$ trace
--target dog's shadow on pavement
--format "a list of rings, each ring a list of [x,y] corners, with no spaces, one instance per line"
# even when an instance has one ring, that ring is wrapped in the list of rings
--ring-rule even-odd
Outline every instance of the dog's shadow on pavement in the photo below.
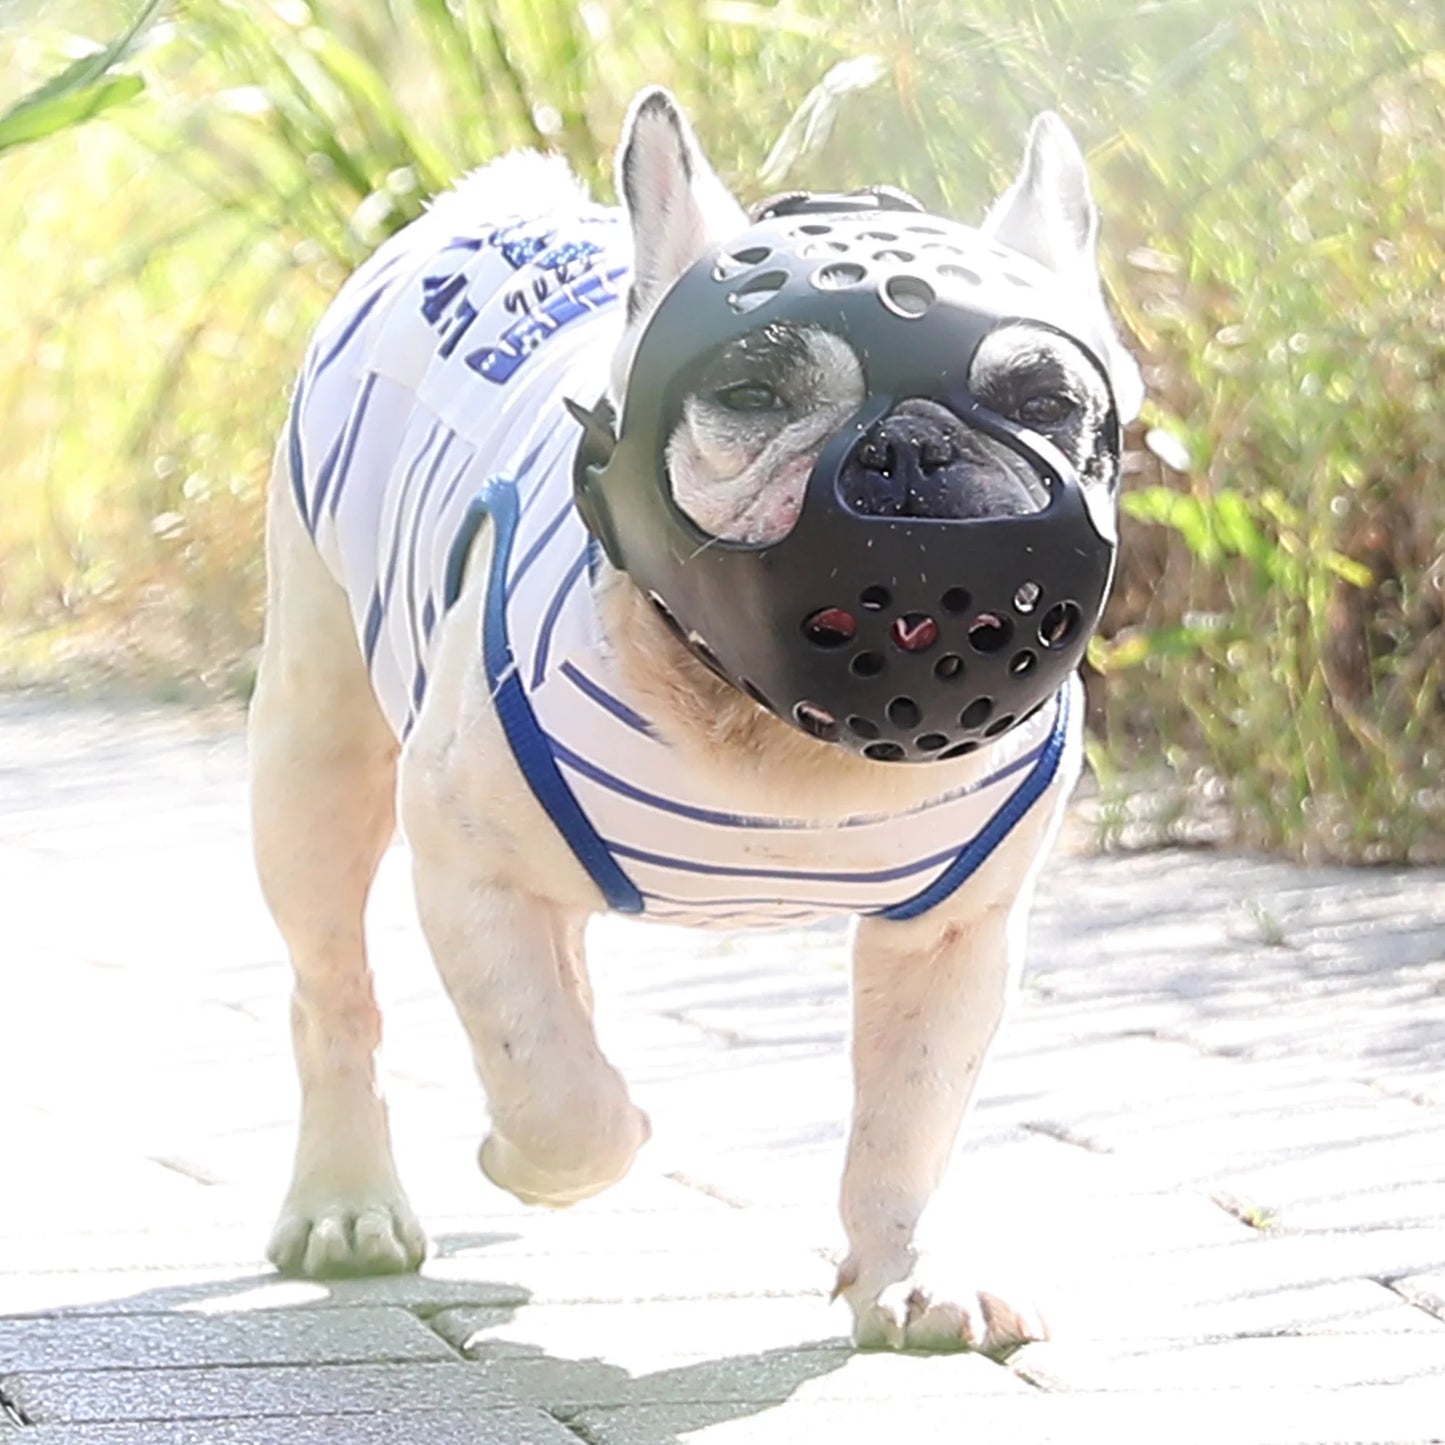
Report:
[[[436,1354],[377,1359],[338,1318],[334,1337],[326,1317],[368,1307],[404,1310],[435,1334],[459,1370],[475,1370],[485,1396],[481,1403],[466,1389],[455,1403],[435,1397],[436,1380],[414,1381],[418,1408],[459,1408],[485,1416],[493,1409],[518,1408],[544,1412],[584,1440],[608,1438],[617,1430],[632,1445],[676,1445],[685,1432],[765,1413],[786,1403],[798,1389],[845,1366],[853,1351],[844,1338],[807,1340],[754,1353],[705,1353],[653,1371],[633,1370],[600,1357],[611,1341],[631,1340],[646,1354],[678,1358],[677,1320],[665,1318],[669,1307],[740,1309],[742,1300],[658,1300],[655,1322],[648,1301],[536,1302],[553,1319],[575,1310],[578,1319],[563,1326],[575,1358],[524,1338],[535,1326],[518,1312],[534,1302],[531,1290],[509,1279],[509,1258],[484,1252],[518,1241],[518,1234],[454,1232],[435,1237],[432,1261],[446,1272],[315,1280],[289,1279],[267,1270],[159,1286],[118,1297],[101,1288],[95,1297],[37,1311],[51,1317],[104,1315],[113,1319],[145,1318],[146,1332],[137,1331],[134,1357],[109,1362],[144,1370],[177,1364],[176,1353],[190,1366],[366,1367],[370,1373],[441,1364]],[[350,1408],[388,1414],[396,1408],[394,1391],[383,1391],[373,1408],[364,1402],[370,1386],[352,1379]],[[223,1350],[196,1337],[217,1334],[200,1322],[225,1320]],[[336,1405],[319,1382],[315,1414],[329,1417]],[[459,1256],[469,1257],[466,1273],[454,1274],[445,1268]],[[775,1301],[761,1297],[747,1303],[764,1315]],[[166,1335],[171,1342],[155,1357],[151,1352]],[[248,1356],[246,1339],[254,1331],[255,1353]],[[821,1314],[826,1302],[809,1297]]]

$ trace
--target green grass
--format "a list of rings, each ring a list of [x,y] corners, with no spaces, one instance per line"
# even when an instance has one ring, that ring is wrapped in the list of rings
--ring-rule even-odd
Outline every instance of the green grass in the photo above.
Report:
[[[1436,0],[907,0],[894,3],[585,0],[178,0],[109,80],[138,75],[146,87],[81,128],[0,155],[0,184],[25,202],[0,214],[0,643],[0,665],[11,679],[125,678],[148,686],[244,693],[259,628],[259,498],[291,373],[310,327],[344,273],[456,174],[515,144],[557,147],[604,193],[619,117],[635,87],[659,79],[678,91],[722,171],[745,196],[796,184],[833,188],[885,179],[972,220],[1015,165],[1024,126],[1045,105],[1060,110],[1087,146],[1106,223],[1106,267],[1115,301],[1144,356],[1153,395],[1129,467],[1123,568],[1094,660],[1095,756],[1108,793],[1122,795],[1141,771],[1165,790],[1157,817],[1187,819],[1191,793],[1227,805],[1238,838],[1313,856],[1371,859],[1437,857],[1445,847],[1445,559],[1445,291],[1445,16]],[[61,34],[30,28],[0,39],[0,73],[18,94],[74,58]],[[139,7],[74,0],[62,13],[87,34],[118,35]]]

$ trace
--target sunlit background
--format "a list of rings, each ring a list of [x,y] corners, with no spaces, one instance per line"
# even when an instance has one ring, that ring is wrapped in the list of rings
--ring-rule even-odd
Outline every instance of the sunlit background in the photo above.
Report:
[[[306,335],[344,274],[458,174],[517,144],[560,149],[604,195],[622,109],[640,84],[666,82],[687,106],[716,164],[745,200],[784,187],[891,182],[972,221],[1015,168],[1027,122],[1042,107],[1058,109],[1086,146],[1105,223],[1104,263],[1117,313],[1144,361],[1152,398],[1130,442],[1123,571],[1089,674],[1104,832],[1138,826],[1139,795],[1157,834],[1194,829],[1204,811],[1239,839],[1310,855],[1382,861],[1445,855],[1445,284],[1445,8],[1436,0],[781,0],[180,0],[148,7],[142,0],[0,1],[0,108],[64,71],[65,82],[0,120],[0,669],[4,682],[198,699],[247,695],[261,619],[260,510],[271,450]],[[96,56],[144,16],[130,44]]]

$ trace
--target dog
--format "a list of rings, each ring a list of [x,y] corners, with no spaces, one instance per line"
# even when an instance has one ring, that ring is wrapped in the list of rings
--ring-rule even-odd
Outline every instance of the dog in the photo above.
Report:
[[[532,501],[532,478],[566,470],[579,433],[562,400],[623,399],[641,336],[669,289],[696,260],[749,225],[669,94],[653,88],[633,101],[617,155],[619,210],[596,205],[557,158],[512,154],[470,176],[351,276],[312,340],[274,467],[267,522],[268,616],[249,726],[254,847],[264,893],[295,966],[292,1030],[302,1098],[295,1173],[267,1252],[281,1271],[306,1275],[412,1270],[426,1242],[398,1178],[372,1061],[381,1031],[363,940],[363,903],[399,816],[413,857],[416,898],[427,942],[468,1035],[491,1114],[478,1162],[489,1179],[527,1203],[564,1207],[620,1180],[649,1136],[649,1124],[595,1039],[583,934],[588,917],[628,896],[646,917],[746,927],[817,913],[796,878],[842,877],[875,820],[938,820],[954,847],[968,840],[947,799],[1005,796],[1039,736],[1020,727],[965,757],[894,767],[808,735],[708,668],[657,605],[590,545],[563,482],[554,516]],[[1022,815],[957,888],[918,910],[886,911],[895,894],[861,872],[823,910],[859,913],[853,955],[855,1105],[840,1201],[849,1250],[836,1278],[860,1347],[1002,1350],[1045,1333],[1032,1308],[1000,1299],[929,1246],[944,1223],[929,1217],[981,1064],[1019,979],[1030,899],[1080,764],[1078,707],[1052,715],[1059,762]],[[863,365],[845,335],[760,321],[756,331],[715,351],[685,397],[665,444],[668,481],[679,509],[712,536],[757,545],[788,534],[819,450],[863,396]],[[967,380],[975,396],[1047,437],[1111,506],[1118,479],[1103,439],[1112,401],[1125,421],[1139,408],[1140,376],[1107,316],[1095,259],[1097,219],[1080,151],[1060,119],[1046,113],[1030,129],[1022,172],[986,214],[984,234],[1060,276],[1094,318],[1100,367],[1050,327],[1001,326],[979,345]],[[1036,480],[1007,449],[967,433],[945,409],[925,401],[901,406],[844,479],[856,509],[877,516],[1013,516],[1043,505]],[[689,853],[719,820],[768,819],[766,867],[691,873],[646,847],[587,850],[609,824],[576,822],[582,811],[632,807],[616,828],[637,827],[638,798],[556,741],[572,726],[571,748],[604,731],[694,801],[665,813],[671,847]],[[527,773],[518,754],[545,736],[555,751]]]

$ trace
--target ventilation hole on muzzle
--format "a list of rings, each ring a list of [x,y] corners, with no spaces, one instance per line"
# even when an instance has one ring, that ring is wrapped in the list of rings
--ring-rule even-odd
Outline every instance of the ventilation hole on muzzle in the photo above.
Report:
[[[685,632],[669,608],[655,592],[649,592],[648,596],[660,618],[674,635],[685,642],[687,641]]]
[[[715,673],[722,678],[727,679],[727,675],[716,655],[703,637],[695,631],[686,634],[686,642],[696,656]]]
[[[936,642],[939,632],[937,623],[925,614],[910,613],[895,620],[890,631],[896,647],[906,652],[916,653],[925,651]]]
[[[1008,666],[1008,673],[1014,677],[1024,677],[1033,671],[1037,664],[1037,657],[1031,650],[1024,649],[1014,655],[1010,660]]]
[[[773,269],[753,276],[728,295],[727,300],[730,307],[736,312],[745,313],[764,304],[778,294],[787,282],[788,276],[784,270]]]
[[[841,608],[830,607],[821,609],[807,617],[802,623],[802,631],[807,640],[820,648],[836,648],[844,645],[855,636],[858,624],[852,614]]]
[[[894,261],[904,263],[912,262],[915,258],[914,253],[905,250],[889,248],[877,251],[873,255],[873,260],[881,262]]]
[[[813,285],[820,290],[840,290],[856,285],[866,277],[866,268],[861,265],[850,262],[837,262],[820,267],[810,278]]]
[[[987,697],[978,697],[961,712],[959,720],[961,726],[968,730],[978,729],[988,721],[992,708],[992,700]]]
[[[833,229],[831,225],[820,223],[805,223],[798,227],[799,233],[809,235],[826,235],[831,233]]]
[[[946,760],[964,756],[977,750],[980,744],[974,740],[965,740],[948,748],[939,755],[941,759]]]
[[[965,589],[961,587],[952,587],[945,591],[940,600],[942,606],[945,611],[955,615],[964,613],[969,609],[972,603],[971,594]]]
[[[1035,608],[1042,595],[1042,587],[1034,581],[1025,581],[1017,590],[1013,598],[1013,606],[1016,611],[1025,615],[1031,613]]]
[[[837,738],[837,725],[833,715],[817,705],[807,701],[801,701],[795,705],[793,712],[794,717],[799,726],[810,735],[829,742]]]
[[[898,761],[906,758],[905,750],[900,744],[890,741],[880,741],[868,744],[863,750],[864,756],[876,761]]]
[[[861,677],[870,677],[878,675],[885,669],[885,658],[881,653],[873,651],[865,651],[854,657],[851,663],[851,669],[854,674]]]
[[[967,267],[951,262],[939,264],[936,268],[937,274],[948,279],[960,281],[969,286],[977,286],[982,284],[982,278],[979,273]]]
[[[771,703],[758,687],[749,679],[743,678],[739,684],[749,697],[761,707],[768,711],[773,711]]]
[[[893,276],[885,282],[879,293],[884,305],[900,317],[911,319],[921,316],[931,307],[936,298],[936,293],[928,283],[915,276]]]
[[[899,239],[897,233],[891,231],[875,230],[867,230],[858,232],[859,239],[887,242],[894,242]]]
[[[771,248],[763,246],[751,246],[735,252],[724,253],[717,258],[712,273],[714,279],[719,282],[730,280],[744,271],[766,260],[772,253]]]
[[[1081,619],[1081,611],[1075,603],[1068,601],[1053,605],[1043,616],[1039,625],[1039,639],[1043,646],[1050,649],[1061,647],[1069,641],[1079,626]]]
[[[957,681],[961,679],[964,673],[965,667],[963,659],[956,654],[949,653],[939,658],[934,666],[934,676],[941,681]]]
[[[909,697],[901,696],[891,700],[887,707],[888,718],[899,729],[910,729],[917,726],[921,721],[922,713],[917,703]]]
[[[886,609],[891,601],[891,594],[886,587],[875,585],[864,589],[860,595],[861,605],[866,609],[872,611],[880,611]]]
[[[868,740],[877,739],[881,733],[878,725],[869,719],[858,715],[852,715],[847,720],[847,725],[854,734],[861,738]]]
[[[948,234],[943,228],[929,224],[909,224],[902,227],[905,232],[912,235],[941,236]]]
[[[1014,715],[1008,714],[997,719],[985,729],[984,736],[990,738],[997,737],[1014,725],[1015,721]]]
[[[970,644],[976,652],[983,654],[995,653],[1005,648],[1013,636],[1013,625],[1009,620],[992,613],[985,612],[979,614],[969,629],[968,636]]]
[[[936,752],[947,746],[948,738],[945,734],[937,733],[927,733],[915,738],[915,747],[924,752]]]

